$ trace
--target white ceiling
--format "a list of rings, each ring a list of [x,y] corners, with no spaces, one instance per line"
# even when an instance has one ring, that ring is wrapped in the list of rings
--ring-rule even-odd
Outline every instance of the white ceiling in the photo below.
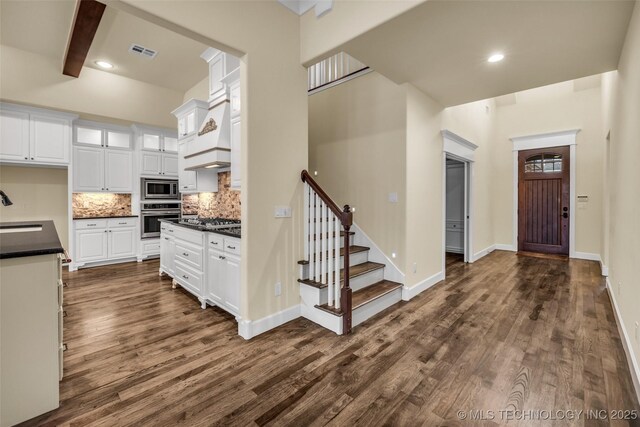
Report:
[[[107,6],[85,62],[85,66],[103,70],[94,64],[99,59],[106,60],[114,64],[115,68],[109,72],[155,85],[184,92],[205,78],[208,73],[207,64],[199,56],[208,46],[126,13]],[[76,0],[0,0],[0,43],[58,59],[62,67],[76,5]],[[158,55],[152,60],[128,53],[129,47],[133,42],[158,51]]]
[[[451,106],[596,74],[616,69],[635,1],[611,0],[605,1],[444,1],[430,0],[343,45],[343,50],[397,83],[410,82],[445,106]],[[505,60],[491,64],[486,61],[489,55],[498,51],[505,53]]]

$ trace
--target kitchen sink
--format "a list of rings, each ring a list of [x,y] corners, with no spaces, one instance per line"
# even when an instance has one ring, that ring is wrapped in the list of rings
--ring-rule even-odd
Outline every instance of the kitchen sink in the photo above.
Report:
[[[10,226],[0,227],[0,234],[8,233],[29,232],[35,232],[42,231],[42,225],[36,224],[30,224],[28,225],[14,226]]]

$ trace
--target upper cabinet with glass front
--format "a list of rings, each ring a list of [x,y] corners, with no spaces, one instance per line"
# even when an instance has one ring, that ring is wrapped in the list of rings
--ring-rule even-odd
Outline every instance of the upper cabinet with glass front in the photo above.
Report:
[[[97,147],[132,150],[132,133],[131,128],[104,123],[85,121],[77,121],[74,127],[74,143],[78,145],[83,145]]]
[[[208,103],[204,101],[193,99],[191,99],[185,103],[171,113],[178,119],[178,139],[182,140],[195,134],[204,120],[208,112]]]
[[[149,127],[138,125],[133,126],[137,134],[139,142],[139,146],[141,150],[148,151],[174,153],[178,153],[178,139],[175,131],[171,130]]]

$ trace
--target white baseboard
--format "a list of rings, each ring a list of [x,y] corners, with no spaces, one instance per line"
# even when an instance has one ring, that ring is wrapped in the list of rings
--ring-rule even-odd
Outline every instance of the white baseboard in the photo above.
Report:
[[[583,252],[577,252],[577,250],[572,258],[595,261],[601,262],[601,259],[599,254]]]
[[[444,279],[444,272],[441,271],[427,278],[415,285],[411,287],[403,286],[402,291],[402,300],[408,301],[417,295],[433,286]]]
[[[636,358],[630,338],[619,310],[614,291],[612,288],[608,276],[606,279],[606,286],[613,306],[617,327],[622,339],[622,343],[625,351],[627,360],[631,374],[633,383],[638,401],[640,403],[640,367]]]
[[[470,262],[474,262],[477,261],[483,257],[494,251],[496,247],[496,245],[494,244],[474,254]]]
[[[495,244],[495,250],[499,250],[508,251],[517,252],[517,250],[514,246],[513,244]]]
[[[602,260],[600,260],[601,274],[606,277],[610,275],[609,274],[608,266],[605,265]]]
[[[290,321],[300,317],[300,305],[299,304],[257,320],[240,320],[238,323],[238,334],[242,337],[247,340]]]

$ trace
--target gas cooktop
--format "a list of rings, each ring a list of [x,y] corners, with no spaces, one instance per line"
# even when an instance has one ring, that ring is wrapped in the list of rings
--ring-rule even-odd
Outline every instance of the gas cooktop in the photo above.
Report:
[[[217,229],[234,227],[236,228],[240,228],[241,221],[240,220],[224,218],[217,217],[215,218],[192,218],[179,220],[181,224],[183,224],[201,227],[208,229]]]

